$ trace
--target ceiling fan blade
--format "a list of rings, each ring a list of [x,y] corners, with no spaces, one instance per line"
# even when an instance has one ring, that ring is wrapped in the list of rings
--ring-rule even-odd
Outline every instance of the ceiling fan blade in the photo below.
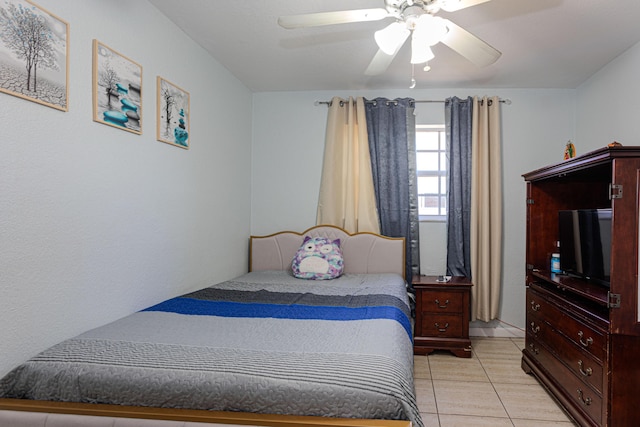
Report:
[[[375,21],[383,19],[390,16],[387,10],[382,8],[374,8],[372,9],[366,9],[339,11],[283,16],[279,17],[278,24],[284,28],[291,29],[339,24],[356,22]]]
[[[380,75],[386,71],[392,62],[396,55],[398,51],[390,55],[379,49],[367,68],[364,75],[373,76]]]
[[[380,48],[366,69],[365,74],[372,76],[384,73],[390,65],[400,49],[403,46],[410,34],[410,30],[405,32],[397,33],[394,38],[395,46],[391,45],[392,51],[390,55]]]
[[[492,64],[501,56],[501,52],[497,50],[482,40],[455,24],[448,20],[445,20],[449,31],[441,42],[449,47],[475,64],[482,67]]]
[[[453,12],[473,6],[484,3],[491,0],[441,0],[440,5],[441,9],[447,12]]]

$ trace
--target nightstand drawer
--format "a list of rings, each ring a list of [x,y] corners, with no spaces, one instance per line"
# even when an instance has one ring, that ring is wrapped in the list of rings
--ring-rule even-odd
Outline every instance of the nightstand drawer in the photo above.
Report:
[[[421,308],[423,312],[436,313],[462,313],[464,295],[463,291],[457,291],[447,290],[445,291],[429,291],[421,293],[422,303]]]
[[[422,312],[422,323],[421,321],[422,328],[420,332],[420,336],[445,337],[456,338],[463,337],[462,318],[458,315],[436,315]]]

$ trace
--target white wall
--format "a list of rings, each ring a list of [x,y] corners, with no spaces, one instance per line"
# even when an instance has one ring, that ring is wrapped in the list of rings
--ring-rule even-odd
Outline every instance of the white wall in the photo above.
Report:
[[[442,100],[450,96],[495,95],[512,100],[512,104],[502,106],[503,131],[504,217],[504,257],[502,305],[500,319],[522,328],[524,324],[524,294],[525,185],[521,175],[526,172],[561,160],[566,142],[574,137],[575,92],[571,90],[451,89],[425,90],[424,89],[371,92],[346,91],[340,92],[302,92],[256,93],[253,98],[253,166],[251,230],[253,234],[268,234],[283,229],[301,231],[315,224],[316,203],[319,187],[327,109],[325,105],[313,106],[316,100],[325,101],[334,96],[364,96],[369,99],[381,96],[392,98],[409,97],[419,100]],[[421,269],[428,273],[443,272],[446,243],[442,225],[423,223],[421,227]],[[444,123],[443,104],[416,104],[417,124]]]
[[[636,99],[640,94],[640,86],[638,82],[638,70],[640,70],[640,42],[628,50],[606,66],[577,89],[577,127],[575,143],[578,153],[591,151],[614,141],[630,146],[640,146],[640,133],[638,129],[638,121],[640,117],[640,104]]]
[[[173,296],[246,271],[250,213],[251,92],[146,1],[38,0],[38,4],[70,23],[70,61],[69,112],[62,112],[0,92],[0,121],[3,126],[0,148],[0,376],[23,360],[58,341]],[[143,135],[136,135],[92,121],[92,42],[94,38],[143,66]],[[157,74],[191,92],[191,150],[184,150],[155,140]]]

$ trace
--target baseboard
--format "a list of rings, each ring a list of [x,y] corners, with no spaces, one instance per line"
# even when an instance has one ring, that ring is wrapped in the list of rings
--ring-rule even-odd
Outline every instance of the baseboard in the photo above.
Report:
[[[469,335],[472,337],[489,337],[524,338],[525,334],[524,330],[514,326],[502,322],[498,320],[487,323],[479,321],[470,322]]]

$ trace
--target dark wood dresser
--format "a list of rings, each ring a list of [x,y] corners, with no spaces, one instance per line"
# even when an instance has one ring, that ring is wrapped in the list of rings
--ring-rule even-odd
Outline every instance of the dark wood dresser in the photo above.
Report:
[[[581,426],[631,427],[640,425],[640,409],[636,406],[640,395],[640,315],[638,311],[639,214],[640,162],[640,147],[618,147],[600,149],[523,175],[527,185],[526,262],[526,342],[522,360],[523,370],[536,376]],[[551,254],[558,251],[557,244],[560,235],[559,210],[611,209],[610,285],[584,277],[552,273],[550,269]]]
[[[436,350],[448,350],[459,357],[471,357],[471,342],[469,338],[470,298],[470,291],[472,284],[469,279],[462,277],[452,277],[448,282],[438,282],[438,276],[414,276],[412,282],[416,295],[416,318],[414,338],[414,353],[426,355]]]

